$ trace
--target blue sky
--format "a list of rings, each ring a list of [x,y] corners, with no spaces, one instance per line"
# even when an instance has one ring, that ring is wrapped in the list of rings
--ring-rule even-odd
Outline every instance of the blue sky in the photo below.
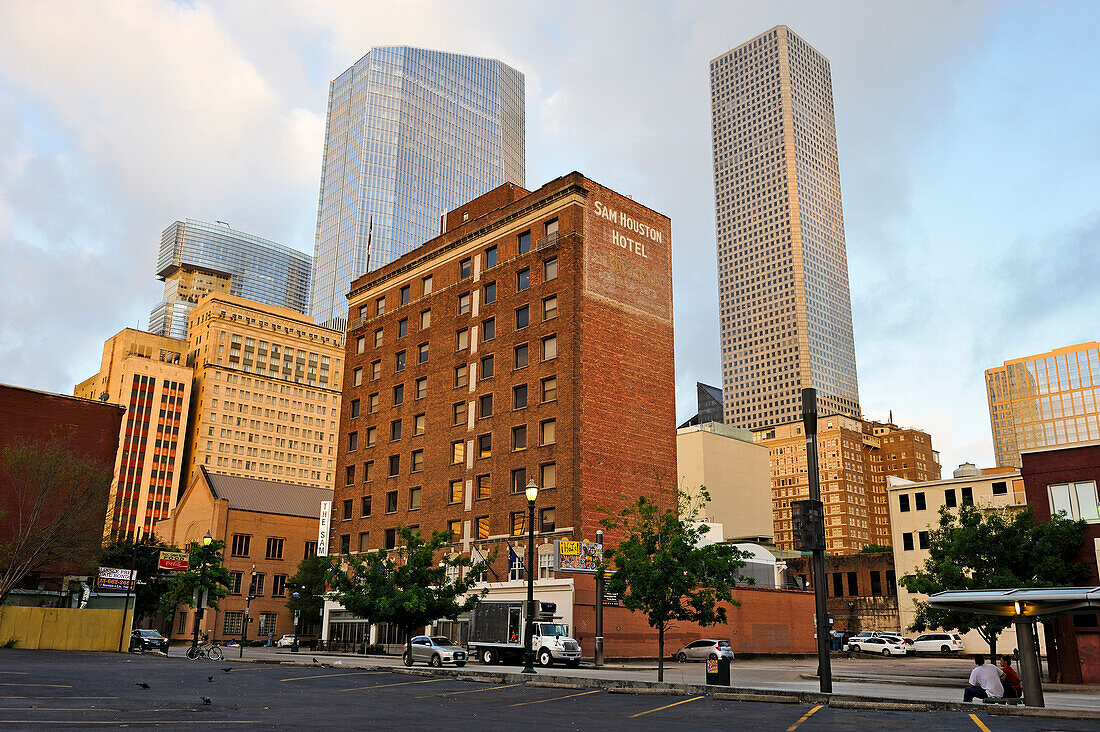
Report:
[[[144,324],[162,289],[152,274],[160,231],[178,217],[218,220],[312,253],[327,83],[374,45],[408,44],[501,58],[527,75],[527,187],[576,169],[670,216],[673,223],[678,405],[681,419],[694,412],[694,383],[720,383],[708,77],[708,60],[775,24],[784,23],[831,59],[861,399],[865,414],[927,429],[948,473],[962,460],[993,464],[982,371],[1004,360],[1096,338],[1100,301],[1091,288],[1100,269],[1100,52],[1093,36],[1100,25],[1100,3],[811,2],[387,3],[240,0],[236,2],[0,2],[0,274],[0,382],[66,393],[97,369],[103,341],[123,327]]]

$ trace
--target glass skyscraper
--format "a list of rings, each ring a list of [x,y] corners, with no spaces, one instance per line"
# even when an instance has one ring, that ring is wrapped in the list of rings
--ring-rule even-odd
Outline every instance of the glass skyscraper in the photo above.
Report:
[[[375,48],[331,82],[320,188],[310,311],[317,322],[343,326],[347,313],[346,295],[353,280],[396,259],[440,233],[443,214],[506,182],[524,186],[525,112],[523,75],[500,61],[402,46]]]
[[[751,430],[799,419],[802,387],[816,387],[820,412],[860,417],[852,320],[829,60],[784,26],[777,26],[711,61],[710,69],[722,366],[726,422]]]
[[[189,314],[202,296],[212,292],[227,293],[265,304],[285,307],[303,314],[307,313],[312,259],[307,254],[251,234],[235,230],[222,222],[211,223],[190,219],[175,222],[163,231],[157,262],[157,277],[166,283],[162,300],[151,313],[148,331],[176,338],[185,338]]]

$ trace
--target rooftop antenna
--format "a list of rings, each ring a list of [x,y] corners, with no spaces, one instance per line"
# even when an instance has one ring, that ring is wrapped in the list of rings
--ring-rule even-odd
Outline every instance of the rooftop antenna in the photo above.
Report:
[[[890,409],[889,412],[889,416],[888,420],[890,424],[893,424],[893,420],[892,409]]]

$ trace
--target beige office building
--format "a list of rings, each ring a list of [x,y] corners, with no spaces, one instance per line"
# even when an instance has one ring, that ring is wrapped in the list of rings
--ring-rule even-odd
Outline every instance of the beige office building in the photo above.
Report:
[[[1006,513],[1021,509],[1026,505],[1023,481],[1019,471],[1008,468],[979,469],[967,462],[958,468],[951,479],[916,482],[893,477],[889,478],[888,499],[895,570],[897,578],[911,574],[929,558],[929,532],[939,527],[939,513],[942,506],[953,509],[970,502],[985,511]],[[915,617],[915,600],[924,600],[927,596],[911,593],[899,584],[898,589],[899,616],[903,632],[907,632]],[[977,631],[963,635],[967,651],[984,652],[988,648]],[[999,651],[1011,652],[1016,643],[1014,630],[1010,628],[999,636]]]
[[[75,396],[104,401],[126,407],[128,411],[122,425],[105,520],[105,536],[112,538],[129,538],[151,532],[155,521],[167,517],[182,484],[180,479],[183,468],[183,443],[191,393],[191,369],[181,363],[186,341],[126,328],[105,342],[99,372],[75,387]]]
[[[997,466],[1021,467],[1020,451],[1038,448],[1079,444],[1100,439],[1100,343],[1088,342],[1006,362],[985,372],[993,440]]]
[[[715,58],[710,64],[720,317],[725,423],[753,430],[792,421],[799,418],[802,388],[817,388],[820,413],[860,417],[853,331],[830,68],[828,60],[785,26],[778,26]],[[845,530],[843,541],[857,540]]]
[[[315,324],[312,318],[287,308],[265,304],[215,292],[202,298],[190,315],[187,333],[187,364],[195,370],[186,462],[186,486],[194,480],[201,465],[211,472],[327,488],[333,486],[339,418],[344,334]]]
[[[698,425],[683,427],[677,431],[677,466],[681,490],[697,497],[700,486],[705,486],[711,499],[705,510],[705,521],[721,525],[724,539],[731,541],[769,541],[773,538],[772,493],[768,448],[752,443],[752,432],[715,422]]]

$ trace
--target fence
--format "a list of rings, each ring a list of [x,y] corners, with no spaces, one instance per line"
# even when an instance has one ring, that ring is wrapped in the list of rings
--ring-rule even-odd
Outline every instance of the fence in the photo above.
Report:
[[[132,620],[132,612],[127,612],[124,622],[122,609],[88,609],[3,606],[0,610],[0,644],[14,637],[17,648],[89,651],[117,651],[123,624],[128,637]],[[123,650],[128,648],[129,638],[123,637]]]

